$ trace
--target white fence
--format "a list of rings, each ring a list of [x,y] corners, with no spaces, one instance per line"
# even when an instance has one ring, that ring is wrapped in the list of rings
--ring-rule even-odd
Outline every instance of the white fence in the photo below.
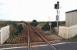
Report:
[[[59,34],[58,35],[66,39],[72,38],[73,37],[77,35],[77,25],[73,25],[75,26],[66,27],[62,26],[59,27]]]
[[[0,30],[0,44],[2,44],[9,38],[10,32],[10,26],[8,25],[9,26],[2,27]]]

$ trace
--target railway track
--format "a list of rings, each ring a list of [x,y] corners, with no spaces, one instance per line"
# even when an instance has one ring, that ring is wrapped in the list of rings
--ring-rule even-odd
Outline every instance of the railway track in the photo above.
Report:
[[[33,43],[38,42],[44,42],[44,43],[49,45],[50,47],[51,45],[51,50],[58,50],[50,43],[54,43],[53,42],[52,38],[50,41],[48,38],[41,29],[35,28],[37,27],[32,27],[29,23],[25,24],[27,26],[23,27],[24,29],[24,30],[21,34],[16,37],[17,38],[11,39],[10,43],[9,41],[6,43],[18,44],[25,43],[22,45],[27,45],[28,50],[32,50],[30,49],[33,44]],[[37,45],[42,43],[36,43]]]
[[[51,44],[46,37],[47,36],[44,36],[42,32],[41,33],[40,29],[35,28],[31,27],[29,24],[29,28],[30,26],[32,31],[33,30],[40,38],[50,46],[51,46],[51,50],[58,50],[52,45]]]

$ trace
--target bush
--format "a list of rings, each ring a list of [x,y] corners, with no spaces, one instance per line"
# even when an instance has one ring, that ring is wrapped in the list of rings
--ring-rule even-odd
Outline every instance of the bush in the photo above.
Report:
[[[20,33],[23,29],[22,24],[20,24],[17,28],[17,33]]]
[[[46,31],[50,29],[49,22],[46,22],[48,23],[41,28]],[[55,26],[56,28],[57,24],[56,22],[51,22],[51,27],[53,30]]]
[[[36,26],[38,25],[38,22],[35,20],[34,19],[31,23],[31,25],[35,27]]]

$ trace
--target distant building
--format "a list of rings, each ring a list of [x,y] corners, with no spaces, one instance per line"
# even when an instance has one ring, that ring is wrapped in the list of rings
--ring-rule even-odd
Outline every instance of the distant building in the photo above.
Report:
[[[66,26],[70,26],[77,25],[77,10],[74,10],[66,12]]]

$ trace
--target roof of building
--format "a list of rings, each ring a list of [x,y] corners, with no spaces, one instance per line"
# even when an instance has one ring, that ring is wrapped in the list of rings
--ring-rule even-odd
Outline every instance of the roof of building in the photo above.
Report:
[[[66,13],[74,12],[77,11],[77,9],[75,10],[67,11]]]

